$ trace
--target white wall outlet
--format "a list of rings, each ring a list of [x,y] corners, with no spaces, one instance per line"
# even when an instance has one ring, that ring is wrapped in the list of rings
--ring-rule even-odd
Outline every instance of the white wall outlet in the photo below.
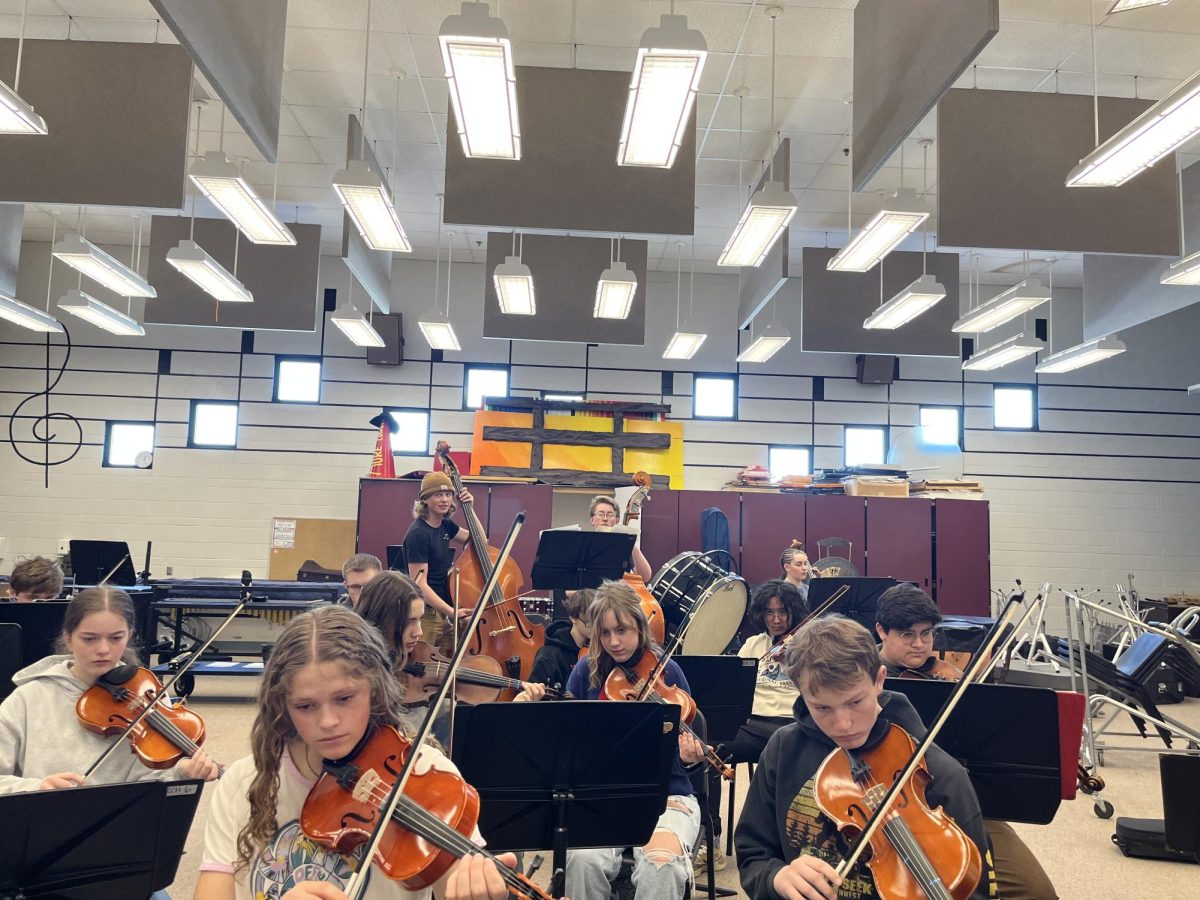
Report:
[[[58,543],[58,555],[69,555],[70,550],[69,539],[61,539]]]

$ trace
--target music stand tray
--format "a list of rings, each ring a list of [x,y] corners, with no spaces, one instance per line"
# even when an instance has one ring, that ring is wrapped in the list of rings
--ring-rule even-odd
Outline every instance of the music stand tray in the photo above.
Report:
[[[984,818],[1046,825],[1053,820],[1062,798],[1058,699],[1051,689],[1012,685],[971,684],[934,742],[964,766],[974,786]],[[926,725],[933,721],[956,685],[952,682],[888,677],[885,683],[887,690],[906,695]]]
[[[62,900],[126,900],[149,897],[154,891],[168,887],[174,879],[204,782],[200,780],[174,782],[149,781],[51,791],[24,792],[0,796],[0,821],[4,822],[5,841],[0,842],[0,896]]]
[[[534,703],[491,703],[457,709],[452,756],[465,780],[475,788],[480,798],[479,828],[492,850],[553,849],[552,895],[562,896],[567,848],[640,846],[649,839],[665,806],[677,743],[680,707],[673,705],[584,701],[558,701]]]
[[[627,568],[637,536],[633,533],[615,532],[593,532],[571,529],[542,531],[531,573],[532,588],[539,590],[573,590],[598,587],[604,580],[620,580]]]
[[[733,740],[751,715],[758,668],[758,659],[733,656],[697,656],[679,655],[672,658],[683,671],[690,688],[690,693],[706,722],[708,742],[714,746]]]

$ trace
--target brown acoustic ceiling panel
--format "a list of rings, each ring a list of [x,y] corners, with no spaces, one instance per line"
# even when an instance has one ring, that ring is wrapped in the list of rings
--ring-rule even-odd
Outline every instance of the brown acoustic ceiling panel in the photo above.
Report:
[[[26,40],[22,60],[20,94],[47,121],[48,135],[5,136],[0,143],[0,170],[9,176],[0,180],[0,201],[181,209],[183,205],[192,62],[179,46],[164,44]],[[15,68],[17,40],[0,40],[0,71],[8,79]]]
[[[469,159],[463,155],[453,112],[449,109],[446,139],[445,223],[569,231],[692,235],[694,224],[695,172],[695,108],[672,169],[617,166],[616,157],[630,79],[628,72],[517,66],[516,87],[523,152],[521,160]]]
[[[1092,97],[1080,95],[952,89],[938,105],[938,240],[939,246],[1171,256],[1179,254],[1179,207],[1175,157],[1174,153],[1118,188],[1066,187],[1066,175],[1095,147]],[[1101,141],[1112,135],[1150,106],[1152,101],[1102,96],[1099,100]]]

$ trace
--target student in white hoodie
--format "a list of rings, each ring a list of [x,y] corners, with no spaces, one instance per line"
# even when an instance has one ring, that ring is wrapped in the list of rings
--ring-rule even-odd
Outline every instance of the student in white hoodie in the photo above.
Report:
[[[73,598],[65,614],[59,649],[67,652],[45,658],[19,671],[12,679],[17,689],[0,704],[0,793],[66,788],[84,784],[82,773],[118,738],[104,737],[84,729],[74,712],[79,696],[110,670],[121,663],[139,664],[137,656],[129,645],[134,633],[134,606],[126,593],[114,587],[86,588]],[[92,785],[158,779],[217,778],[217,765],[201,750],[169,770],[154,770],[145,766],[131,750],[117,750],[85,782]]]

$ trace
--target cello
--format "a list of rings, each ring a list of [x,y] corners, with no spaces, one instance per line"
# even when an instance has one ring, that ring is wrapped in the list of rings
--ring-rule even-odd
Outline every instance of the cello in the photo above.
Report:
[[[626,572],[622,579],[632,587],[641,602],[642,609],[649,623],[651,635],[657,644],[661,645],[665,638],[665,622],[661,606],[647,586],[643,578],[634,572]],[[637,488],[627,502],[622,524],[627,527],[640,518],[642,504],[650,500],[650,492],[651,476],[643,471],[638,471],[632,479]]]
[[[499,553],[496,548],[488,545],[471,504],[464,502],[466,522],[470,537],[457,568],[457,574],[450,582],[451,594],[457,606],[472,607],[483,602],[486,607],[475,628],[466,638],[468,643],[467,654],[488,656],[498,661],[513,678],[522,679],[528,676],[537,651],[544,643],[544,628],[527,620],[518,597],[525,576],[512,558],[505,559],[488,597],[481,596]],[[450,477],[457,497],[464,491],[461,475],[450,455],[450,445],[445,440],[437,443],[437,456],[441,459],[443,471]],[[510,700],[514,691],[506,690],[500,696]]]

